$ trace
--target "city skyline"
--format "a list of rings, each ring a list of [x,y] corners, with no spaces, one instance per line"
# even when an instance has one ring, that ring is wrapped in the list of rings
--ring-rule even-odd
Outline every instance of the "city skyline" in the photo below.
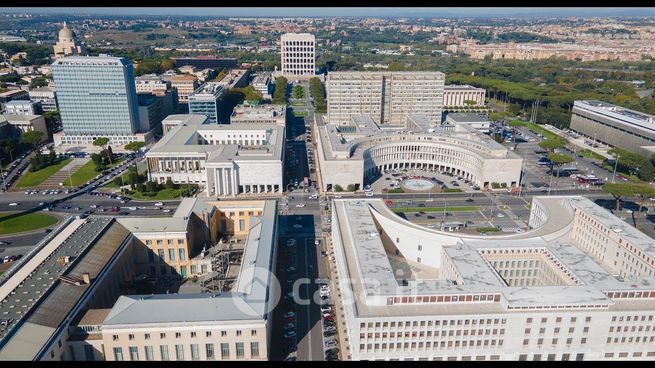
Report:
[[[7,7],[4,12],[11,13],[31,13],[50,14],[138,16],[177,16],[220,17],[224,16],[233,17],[408,17],[412,18],[427,17],[473,17],[478,18],[518,16],[523,17],[578,16],[583,17],[606,16],[637,16],[642,17],[655,15],[655,8],[650,7],[636,8],[622,8],[618,7],[606,8],[564,7],[560,8],[526,7],[475,7],[467,8],[445,7],[299,7],[274,7],[241,8],[233,7],[224,8],[204,7],[193,8],[161,7],[102,8],[90,7],[62,8],[49,7],[39,8]]]

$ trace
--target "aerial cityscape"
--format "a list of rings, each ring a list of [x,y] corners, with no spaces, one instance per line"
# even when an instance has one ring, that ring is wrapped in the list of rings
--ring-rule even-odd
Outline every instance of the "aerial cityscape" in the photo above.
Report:
[[[655,360],[655,8],[586,9],[582,8],[5,8],[0,13],[0,361],[518,361]]]

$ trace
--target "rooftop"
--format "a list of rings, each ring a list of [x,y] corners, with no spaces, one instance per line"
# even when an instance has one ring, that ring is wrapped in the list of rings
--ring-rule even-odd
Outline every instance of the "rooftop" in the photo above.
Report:
[[[356,303],[355,312],[361,316],[403,314],[460,313],[459,304],[457,311],[449,310],[439,303],[409,305],[395,298],[401,296],[477,295],[498,295],[494,300],[495,305],[479,306],[475,313],[496,312],[514,308],[613,308],[615,301],[606,295],[608,290],[652,290],[654,277],[625,281],[610,274],[601,265],[571,242],[570,235],[574,210],[583,210],[595,218],[606,211],[584,197],[559,197],[534,197],[548,217],[544,224],[525,233],[494,236],[469,235],[432,230],[412,223],[399,217],[386,207],[382,199],[341,199],[333,201],[336,220],[332,225],[339,228],[337,262],[346,262],[349,274],[339,276],[353,280],[352,291]],[[526,280],[508,279],[494,261],[507,260],[534,260],[558,277],[542,279],[537,274],[530,284],[522,284]],[[648,239],[641,232],[624,229],[649,252],[654,248],[652,238],[648,244],[639,241]],[[415,260],[416,244],[421,244],[426,255],[419,264]],[[397,265],[404,259],[387,254],[397,247],[404,257],[406,266]],[[400,278],[397,272],[407,269],[415,269],[420,272],[403,273]],[[404,305],[402,310],[393,307],[396,303]],[[433,272],[421,271],[415,267],[422,268]],[[612,221],[623,223],[615,217]],[[395,244],[387,244],[391,238]]]
[[[582,108],[599,113],[607,116],[612,117],[625,123],[631,124],[646,129],[651,130],[655,129],[655,116],[644,113],[619,106],[596,100],[579,100],[574,102],[574,107]]]

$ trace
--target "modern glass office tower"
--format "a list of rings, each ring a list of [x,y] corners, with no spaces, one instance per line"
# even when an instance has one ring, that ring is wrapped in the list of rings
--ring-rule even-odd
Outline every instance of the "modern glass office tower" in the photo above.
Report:
[[[212,123],[218,123],[220,108],[220,104],[223,97],[226,93],[226,90],[222,84],[209,82],[204,84],[197,89],[194,93],[189,96],[189,114],[199,114],[207,116]]]
[[[109,137],[113,140],[120,136],[133,135],[139,129],[138,112],[138,105],[133,70],[133,66],[129,60],[123,58],[104,56],[95,57],[83,56],[74,56],[58,59],[52,65],[52,72],[57,87],[57,97],[65,136],[83,136],[85,141],[98,136],[104,136]]]

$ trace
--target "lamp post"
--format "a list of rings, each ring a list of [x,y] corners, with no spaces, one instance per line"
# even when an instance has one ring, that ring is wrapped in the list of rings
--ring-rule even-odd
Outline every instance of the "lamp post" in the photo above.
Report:
[[[612,178],[612,183],[615,183],[615,179],[618,163],[618,162],[620,155],[617,154],[616,157],[615,161],[615,165]]]

